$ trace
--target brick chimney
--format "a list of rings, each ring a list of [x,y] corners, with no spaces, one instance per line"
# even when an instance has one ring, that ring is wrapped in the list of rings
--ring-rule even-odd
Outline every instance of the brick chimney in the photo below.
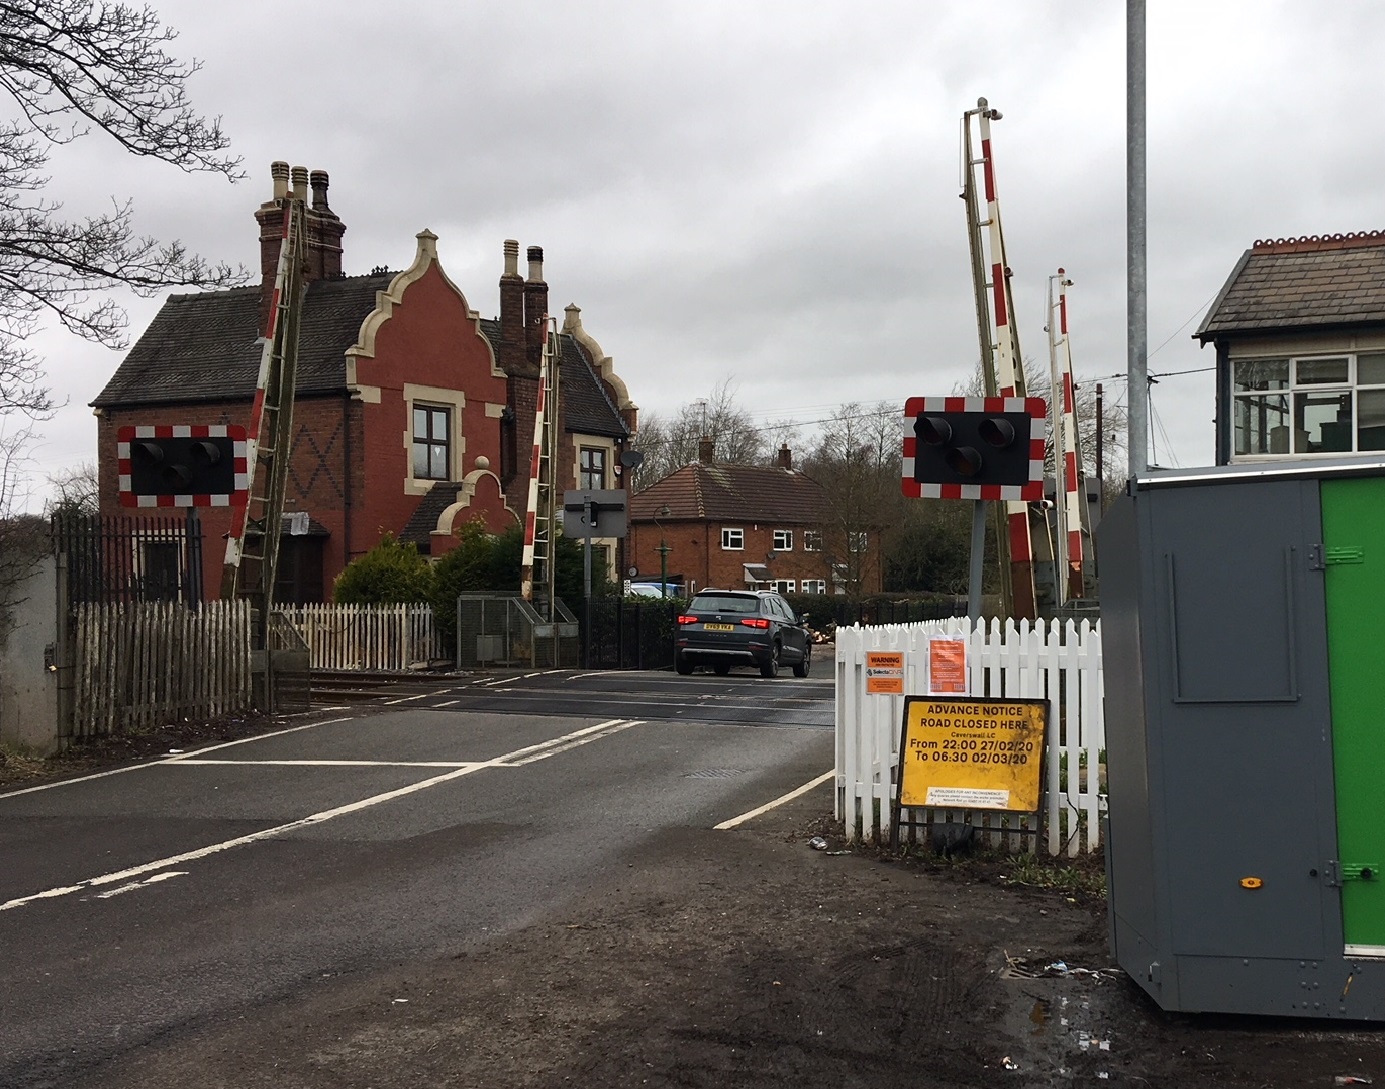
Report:
[[[527,373],[526,344],[524,321],[524,282],[518,270],[519,242],[508,238],[504,243],[504,269],[499,282],[500,311],[499,316],[500,342],[495,346],[497,361],[502,370],[510,374]]]
[[[548,313],[548,294],[547,285],[543,278],[543,249],[537,246],[531,246],[527,248],[528,276],[523,285],[524,311],[526,342],[526,357],[531,367],[537,369],[540,363],[544,333],[544,321]]]
[[[327,172],[315,169],[310,175],[311,199],[306,220],[307,262],[307,280],[340,278],[343,274],[342,261],[342,238],[346,227],[328,205],[327,196],[329,180]]]
[[[782,444],[778,452],[777,460],[777,464],[780,468],[791,471],[793,467],[793,461],[790,449],[786,444]]]
[[[699,440],[698,459],[701,464],[709,465],[713,463],[714,455],[714,439],[704,436]]]
[[[265,333],[283,239],[284,210],[290,196],[304,201],[306,209],[305,235],[306,249],[302,271],[306,281],[342,276],[342,237],[346,228],[327,204],[328,174],[320,170],[311,174],[312,202],[308,206],[310,173],[303,167],[290,168],[288,162],[278,161],[271,164],[272,196],[256,210],[255,217],[259,226],[262,277],[259,316],[259,331]]]

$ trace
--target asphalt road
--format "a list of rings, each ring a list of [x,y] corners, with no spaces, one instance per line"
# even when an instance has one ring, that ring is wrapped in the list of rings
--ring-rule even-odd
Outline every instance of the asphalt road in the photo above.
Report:
[[[294,719],[275,733],[0,797],[0,1086],[100,1085],[102,1065],[153,1040],[167,1041],[305,992],[324,980],[418,956],[465,950],[553,914],[570,897],[619,886],[635,865],[651,866],[649,845],[669,828],[715,826],[773,801],[831,771],[832,679],[563,673],[407,684],[375,705]]]

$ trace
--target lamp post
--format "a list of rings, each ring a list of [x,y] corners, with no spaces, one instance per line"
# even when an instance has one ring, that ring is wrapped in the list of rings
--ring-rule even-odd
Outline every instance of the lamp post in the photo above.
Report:
[[[656,527],[660,529],[661,537],[660,544],[657,548],[661,558],[661,595],[667,599],[667,556],[671,549],[667,544],[664,535],[664,530],[659,521],[660,517],[668,517],[672,512],[666,503],[659,510],[654,518]]]

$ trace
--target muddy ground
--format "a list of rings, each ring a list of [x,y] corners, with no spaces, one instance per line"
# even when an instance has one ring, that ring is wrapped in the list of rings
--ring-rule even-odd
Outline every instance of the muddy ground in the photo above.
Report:
[[[74,1089],[253,1089],[412,1089],[435,1086],[558,1087],[782,1087],[1170,1086],[1333,1086],[1336,1076],[1385,1077],[1385,1035],[1366,1026],[1163,1014],[1109,962],[1101,900],[1016,884],[1013,864],[983,860],[900,860],[846,848],[831,832],[825,787],[730,832],[688,828],[647,841],[621,884],[577,896],[540,921],[493,937],[462,933],[433,955],[373,972],[314,980],[290,997],[173,1033],[73,1082]],[[811,850],[808,839],[828,831],[829,850]]]

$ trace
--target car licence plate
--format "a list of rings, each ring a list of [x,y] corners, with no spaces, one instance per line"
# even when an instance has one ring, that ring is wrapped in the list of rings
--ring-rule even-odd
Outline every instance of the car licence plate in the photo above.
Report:
[[[734,625],[729,624],[709,623],[705,623],[703,629],[710,631],[734,631]]]

